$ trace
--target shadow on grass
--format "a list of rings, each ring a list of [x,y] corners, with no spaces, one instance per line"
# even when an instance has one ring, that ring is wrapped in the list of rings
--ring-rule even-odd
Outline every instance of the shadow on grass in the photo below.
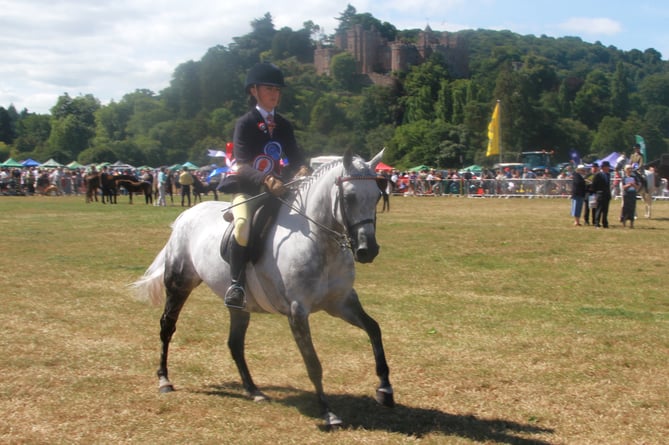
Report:
[[[447,436],[457,436],[479,442],[526,445],[551,445],[548,441],[526,437],[533,434],[552,434],[555,430],[502,419],[482,419],[472,415],[451,414],[438,409],[414,407],[398,404],[393,408],[382,407],[371,397],[341,394],[327,394],[332,410],[345,421],[345,428],[350,429],[378,430],[420,438],[426,435],[435,433]],[[261,389],[272,394],[271,402],[297,408],[303,415],[320,421],[319,408],[314,393],[288,387],[269,386]],[[230,383],[223,385],[212,385],[206,390],[197,392],[221,397],[244,398],[242,385]]]

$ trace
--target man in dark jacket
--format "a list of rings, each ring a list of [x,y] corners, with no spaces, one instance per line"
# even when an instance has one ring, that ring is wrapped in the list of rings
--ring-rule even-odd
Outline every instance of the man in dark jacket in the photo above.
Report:
[[[300,175],[305,175],[307,171],[304,155],[297,144],[292,126],[289,121],[275,112],[281,97],[281,88],[285,86],[283,74],[279,68],[269,63],[261,63],[248,70],[245,88],[251,99],[253,108],[236,121],[233,139],[233,153],[236,164],[235,171],[224,179],[219,188],[224,192],[233,194],[234,233],[231,248],[230,269],[232,282],[224,298],[225,303],[229,308],[243,309],[246,303],[244,273],[248,257],[247,248],[249,241],[251,220],[260,200],[248,200],[264,190],[275,196],[282,196],[286,191],[284,184],[285,178],[291,178],[296,171]]]
[[[607,161],[603,161],[601,167],[601,171],[596,174],[593,178],[592,187],[593,193],[595,193],[597,198],[597,205],[594,216],[593,223],[596,228],[608,228],[608,215],[609,205],[611,198],[610,169],[610,163]]]

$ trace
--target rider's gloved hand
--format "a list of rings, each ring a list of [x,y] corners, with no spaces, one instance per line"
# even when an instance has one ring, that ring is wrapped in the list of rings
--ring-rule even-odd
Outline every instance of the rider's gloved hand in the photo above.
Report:
[[[298,178],[308,176],[310,175],[310,169],[306,165],[302,165],[298,170],[294,177]]]
[[[266,176],[263,182],[269,192],[273,195],[279,197],[283,196],[287,190],[282,181],[270,174]]]

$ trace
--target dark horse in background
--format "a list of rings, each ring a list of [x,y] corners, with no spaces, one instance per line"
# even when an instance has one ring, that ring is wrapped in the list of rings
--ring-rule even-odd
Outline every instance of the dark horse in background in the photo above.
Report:
[[[193,183],[192,190],[194,197],[195,202],[199,201],[202,202],[202,195],[207,195],[209,191],[213,192],[214,200],[218,201],[218,193],[217,189],[219,184],[219,182],[204,183],[197,177],[193,175]]]
[[[128,175],[121,175],[114,177],[116,186],[124,188],[128,192],[129,198],[129,203],[133,204],[133,193],[142,193],[145,197],[145,204],[149,204],[153,203],[152,187],[153,188],[151,183],[144,181],[139,181],[132,179],[132,177]]]
[[[102,194],[101,201],[103,205],[107,202],[115,204],[117,203],[117,188],[115,180],[117,177],[107,172],[101,172],[99,175],[100,187]]]
[[[100,187],[100,174],[97,172],[93,173],[90,173],[84,176],[84,182],[86,190],[86,203],[92,202],[93,200],[98,201],[98,190]]]

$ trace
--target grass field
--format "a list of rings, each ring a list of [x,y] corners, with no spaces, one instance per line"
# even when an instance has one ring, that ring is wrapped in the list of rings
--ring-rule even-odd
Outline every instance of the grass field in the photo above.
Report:
[[[363,332],[321,313],[311,316],[314,340],[324,368],[324,381],[333,409],[348,425],[335,433],[323,432],[311,384],[284,317],[254,315],[247,339],[248,362],[256,382],[274,401],[257,404],[244,399],[238,375],[227,349],[227,311],[221,301],[203,286],[196,290],[183,311],[171,349],[170,376],[178,391],[160,396],[155,374],[159,356],[159,319],[162,309],[134,301],[126,285],[140,276],[167,239],[171,222],[182,208],[160,208],[124,201],[115,206],[84,203],[84,198],[0,197],[0,269],[2,273],[0,324],[0,442],[11,444],[130,443],[275,444],[452,444],[663,444],[669,433],[669,298],[667,294],[669,227],[669,202],[655,202],[653,220],[639,219],[632,231],[615,224],[608,230],[571,226],[568,200],[429,198],[392,198],[391,212],[378,214],[378,238],[383,250],[372,265],[358,265],[356,286],[366,310],[381,324],[397,405],[393,410],[380,407],[372,399],[376,383],[370,344]],[[614,201],[610,219],[615,222],[620,201]]]

